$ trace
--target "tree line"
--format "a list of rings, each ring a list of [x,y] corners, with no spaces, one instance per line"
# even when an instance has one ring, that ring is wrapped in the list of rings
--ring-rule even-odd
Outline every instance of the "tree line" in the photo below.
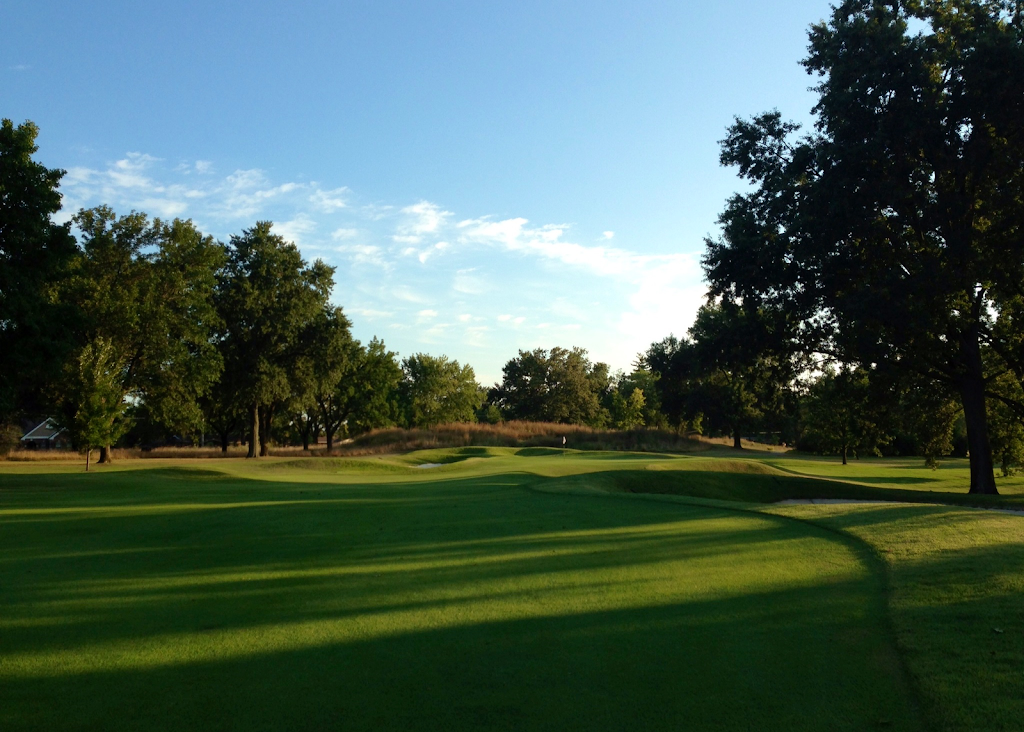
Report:
[[[605,427],[663,427],[730,435],[738,448],[744,435],[758,434],[845,456],[880,451],[923,454],[930,461],[955,449],[970,458],[972,492],[995,493],[995,463],[1006,471],[1021,463],[1024,400],[1024,9],[1009,0],[843,0],[826,21],[812,27],[805,69],[817,80],[814,128],[806,134],[775,111],[734,121],[721,145],[721,163],[737,168],[748,189],[731,197],[720,216],[721,236],[707,240],[702,262],[710,294],[688,333],[652,344],[628,373],[614,373],[579,348],[521,351],[505,365],[501,383],[484,390],[469,366],[421,353],[401,360],[378,339],[359,344],[343,311],[329,303],[334,270],[319,260],[309,264],[264,221],[220,244],[185,221],[162,222],[136,212],[119,217],[106,206],[79,212],[71,224],[58,225],[60,172],[34,162],[36,127],[4,120],[0,133],[0,419],[53,410],[81,447],[113,445],[144,423],[178,434],[208,431],[225,444],[233,434],[244,436],[254,457],[274,441],[328,439],[389,425],[425,426],[452,421],[542,420]]]

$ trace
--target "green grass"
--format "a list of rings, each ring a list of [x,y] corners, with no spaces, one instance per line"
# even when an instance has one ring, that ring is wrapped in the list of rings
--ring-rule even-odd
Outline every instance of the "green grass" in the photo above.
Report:
[[[726,451],[689,457],[632,453],[581,453],[540,448],[464,448],[357,459],[127,461],[88,475],[73,465],[0,464],[0,729],[488,729],[955,730],[1020,728],[1024,623],[1019,610],[1024,554],[1021,517],[938,506],[763,506],[780,498],[835,497],[964,502],[966,469],[955,463],[933,472],[911,462],[865,461],[844,468],[826,461],[768,455],[739,459]],[[1024,483],[1010,478],[999,483],[1013,505],[1024,499]]]

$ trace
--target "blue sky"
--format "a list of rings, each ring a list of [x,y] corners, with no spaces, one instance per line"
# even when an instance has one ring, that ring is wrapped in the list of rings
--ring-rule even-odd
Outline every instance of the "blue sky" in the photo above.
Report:
[[[698,259],[727,196],[740,185],[732,171],[718,167],[718,143],[731,119],[773,109],[807,124],[814,82],[797,63],[805,55],[807,27],[828,15],[829,3],[816,0],[687,2],[106,2],[78,3],[37,1],[0,6],[0,116],[41,126],[39,160],[68,171],[63,187],[67,211],[106,202],[118,210],[189,218],[222,241],[258,220],[270,220],[310,258],[319,257],[337,267],[334,300],[350,314],[358,339],[379,336],[402,356],[421,351],[471,364],[484,385],[500,379],[501,366],[520,349],[582,345],[596,359],[627,370],[638,352],[670,333],[684,334],[704,293]]]

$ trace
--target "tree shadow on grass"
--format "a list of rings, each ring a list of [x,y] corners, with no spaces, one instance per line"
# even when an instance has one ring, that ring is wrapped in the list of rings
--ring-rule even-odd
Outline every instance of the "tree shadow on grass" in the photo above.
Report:
[[[132,480],[89,498],[93,507],[115,502],[126,511],[28,524],[0,514],[0,543],[5,559],[0,599],[4,646],[0,653],[0,727],[7,729],[324,729],[682,729],[866,729],[885,719],[888,729],[917,729],[886,631],[879,580],[823,531],[790,521],[680,505],[521,491],[530,475],[495,478],[360,486],[219,482],[190,487],[180,481],[155,478],[135,500],[154,509],[133,515],[123,492]],[[175,501],[212,504],[205,510],[171,510]],[[66,498],[77,507],[84,499],[77,491]],[[47,496],[49,508],[59,508],[60,497]]]

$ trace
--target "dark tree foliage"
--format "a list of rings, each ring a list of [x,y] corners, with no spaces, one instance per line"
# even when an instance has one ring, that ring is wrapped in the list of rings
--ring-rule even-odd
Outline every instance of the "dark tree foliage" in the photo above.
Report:
[[[355,366],[350,376],[342,381],[340,386],[348,403],[347,434],[354,436],[375,429],[394,426],[400,417],[397,399],[398,388],[403,375],[396,353],[389,351],[381,339],[375,338],[367,346],[359,349]]]
[[[660,341],[652,344],[648,350],[638,358],[641,368],[652,374],[655,381],[660,409],[669,423],[677,428],[684,426],[688,419],[688,388],[690,369],[690,360],[687,352],[691,345],[687,339],[680,340],[673,334]]]
[[[326,307],[312,323],[308,331],[308,342],[302,363],[305,374],[303,393],[299,395],[297,403],[304,408],[297,418],[301,424],[304,446],[308,450],[309,435],[314,425],[325,432],[328,450],[332,449],[335,436],[344,425],[350,414],[350,400],[343,385],[344,380],[350,377],[358,361],[359,344],[351,336],[351,322],[339,307]]]
[[[221,336],[227,372],[238,380],[227,387],[236,391],[238,403],[247,412],[250,430],[249,458],[268,454],[269,431],[274,415],[296,393],[296,379],[302,375],[293,367],[306,353],[310,343],[303,336],[325,307],[333,285],[333,269],[318,259],[311,266],[304,261],[295,245],[272,233],[270,222],[258,222],[255,226],[231,238],[225,267],[221,270],[217,287],[217,305],[224,324]]]
[[[722,163],[735,166],[756,189],[731,199],[722,215],[723,239],[709,244],[704,263],[713,294],[738,302],[783,310],[804,321],[800,334],[804,347],[832,353],[844,361],[895,366],[956,391],[964,409],[970,447],[972,492],[996,493],[986,414],[986,397],[999,399],[1017,412],[1024,412],[1024,402],[994,387],[1001,373],[1024,379],[1024,336],[1021,325],[1024,299],[1024,11],[1018,2],[953,0],[914,2],[847,0],[837,6],[828,22],[812,27],[806,69],[819,78],[815,133],[796,140],[794,127],[772,113],[734,124],[723,144]]]
[[[503,381],[490,390],[488,400],[500,409],[506,418],[515,420],[542,421],[603,427],[608,423],[609,415],[601,402],[611,387],[609,368],[605,363],[591,363],[584,348],[565,349],[557,347],[550,350],[519,351],[519,356],[507,362],[503,369]]]
[[[0,124],[0,425],[25,411],[39,412],[47,386],[58,377],[63,361],[72,348],[64,337],[68,313],[54,303],[53,294],[76,250],[68,225],[56,225],[50,218],[62,208],[58,185],[65,171],[47,168],[31,159],[36,152],[37,127],[29,121],[15,127],[11,120],[5,119]]]
[[[844,365],[837,369],[829,367],[811,383],[801,405],[801,413],[804,432],[800,444],[801,450],[811,446],[817,450],[840,455],[845,466],[848,461],[848,454],[874,454],[882,443],[886,442],[884,409],[875,397],[867,370]]]
[[[783,409],[787,389],[795,376],[795,367],[785,318],[771,317],[765,310],[752,310],[727,301],[701,307],[686,339],[669,338],[654,344],[642,358],[644,365],[657,375],[663,408],[675,425],[700,424],[701,428],[730,435],[736,448],[742,448],[742,434],[760,424],[766,416]]]
[[[218,321],[212,298],[216,271],[223,261],[223,250],[213,239],[198,232],[190,221],[151,222],[144,213],[133,213],[119,217],[107,206],[79,212],[73,220],[81,233],[81,249],[60,289],[60,298],[76,315],[66,326],[78,351],[101,341],[109,345],[110,358],[116,359],[115,380],[122,398],[145,402],[148,413],[156,422],[175,432],[200,431],[204,419],[199,401],[215,383],[221,367],[220,357],[210,337]],[[108,445],[101,445],[101,462],[109,461]]]

